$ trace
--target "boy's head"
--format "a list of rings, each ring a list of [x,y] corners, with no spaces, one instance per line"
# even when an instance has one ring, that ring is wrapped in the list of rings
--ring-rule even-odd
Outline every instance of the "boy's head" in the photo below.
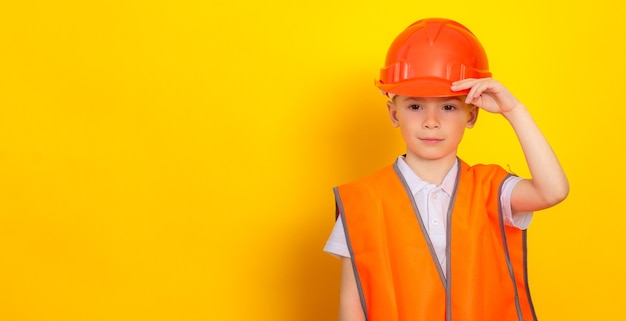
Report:
[[[445,97],[465,95],[468,91],[453,92],[449,89],[453,81],[469,78],[479,78],[490,77],[487,56],[481,44],[471,31],[459,23],[452,20],[437,18],[421,19],[414,23],[397,36],[388,50],[385,66],[381,69],[380,78],[376,83],[377,87],[392,98],[396,95],[415,97]]]

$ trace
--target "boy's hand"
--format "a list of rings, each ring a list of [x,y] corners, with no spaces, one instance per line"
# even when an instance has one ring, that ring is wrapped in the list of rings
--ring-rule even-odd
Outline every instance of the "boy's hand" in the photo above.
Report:
[[[504,87],[501,83],[494,79],[490,78],[482,78],[480,79],[470,78],[462,80],[458,81],[452,83],[451,90],[458,91],[470,89],[465,102],[479,107],[491,113],[499,113],[505,116],[516,108],[522,104],[513,96],[509,90]]]

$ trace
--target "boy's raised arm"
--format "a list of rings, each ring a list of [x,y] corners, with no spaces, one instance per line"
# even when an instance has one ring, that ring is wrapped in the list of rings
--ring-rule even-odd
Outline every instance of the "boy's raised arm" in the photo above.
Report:
[[[452,83],[452,90],[459,90],[470,89],[465,101],[492,113],[500,113],[509,121],[517,136],[525,156],[531,175],[531,179],[525,179],[516,185],[511,196],[511,205],[514,212],[526,212],[544,209],[555,205],[564,200],[569,192],[569,184],[565,174],[554,152],[524,105],[517,100],[502,84],[492,78],[466,79]]]

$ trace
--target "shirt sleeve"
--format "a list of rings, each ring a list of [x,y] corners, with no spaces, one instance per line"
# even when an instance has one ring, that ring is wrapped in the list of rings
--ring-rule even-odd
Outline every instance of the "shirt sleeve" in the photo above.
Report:
[[[337,257],[350,257],[350,255],[348,247],[342,220],[341,216],[339,216],[336,221],[330,236],[324,248],[324,251]]]
[[[509,176],[503,184],[500,200],[502,208],[503,217],[505,225],[515,227],[521,230],[524,230],[528,228],[532,220],[533,212],[520,212],[512,213],[511,200],[511,196],[513,188],[523,179],[519,177],[515,176]]]

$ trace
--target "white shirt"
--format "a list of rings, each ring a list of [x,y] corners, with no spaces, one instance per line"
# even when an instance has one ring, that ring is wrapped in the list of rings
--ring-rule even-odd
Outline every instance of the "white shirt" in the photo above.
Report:
[[[414,199],[429,237],[442,267],[446,267],[446,237],[447,213],[458,170],[458,159],[446,175],[441,184],[437,186],[424,181],[415,174],[401,156],[396,161],[401,174],[405,180]],[[522,178],[510,175],[503,184],[500,201],[505,225],[513,226],[523,230],[529,226],[533,216],[533,212],[520,212],[513,215],[510,202],[511,193],[514,187]],[[339,216],[323,251],[339,256],[350,257],[341,216]]]

